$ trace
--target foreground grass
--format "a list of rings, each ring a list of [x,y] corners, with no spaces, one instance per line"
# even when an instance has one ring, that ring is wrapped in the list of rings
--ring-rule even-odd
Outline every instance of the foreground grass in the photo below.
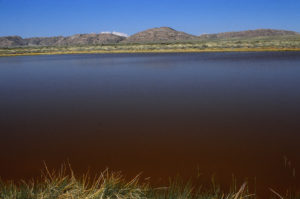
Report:
[[[115,173],[107,170],[103,172],[96,178],[92,178],[88,175],[84,175],[80,177],[76,177],[71,169],[66,171],[66,167],[63,167],[59,172],[51,172],[47,169],[44,171],[40,180],[28,182],[22,182],[18,184],[0,182],[0,198],[3,199],[65,199],[144,199],[191,199],[232,199],[255,198],[255,196],[248,193],[246,182],[237,190],[233,191],[230,193],[224,193],[214,185],[210,190],[202,190],[201,187],[196,188],[190,183],[185,183],[177,178],[171,181],[168,187],[152,188],[149,183],[140,181],[138,176],[131,180],[126,180],[119,172]]]
[[[8,182],[4,183],[2,180],[0,183],[0,199],[84,199],[166,199],[246,199],[244,198],[253,199],[259,198],[254,194],[250,194],[246,182],[239,186],[236,184],[231,188],[229,192],[223,192],[217,184],[212,183],[210,188],[204,188],[200,185],[195,186],[190,182],[185,183],[177,177],[170,181],[168,187],[152,187],[147,180],[141,181],[138,176],[130,180],[125,179],[120,172],[110,172],[106,170],[99,175],[93,178],[89,175],[75,176],[71,168],[63,165],[60,171],[50,171],[46,168],[42,173],[41,178],[37,180],[33,180],[28,182],[22,181],[18,183]],[[270,188],[271,198],[290,199],[295,199],[300,198],[300,196],[290,195],[282,196],[274,190]]]
[[[238,186],[235,183],[229,192],[222,191],[220,187],[213,183],[212,183],[210,188],[204,188],[200,185],[195,186],[190,182],[185,183],[177,177],[169,181],[169,185],[165,187],[153,187],[147,180],[143,181],[139,180],[139,175],[129,181],[125,179],[120,172],[110,172],[106,170],[99,175],[93,178],[89,175],[83,175],[79,177],[75,176],[71,169],[65,169],[68,167],[64,166],[57,172],[54,171],[50,172],[47,168],[43,171],[40,179],[27,182],[23,181],[17,183],[0,181],[0,199],[247,199],[259,199],[262,197],[258,197],[254,194],[249,193],[249,189],[246,182]],[[270,188],[271,199],[300,199],[300,195],[287,192],[286,196],[283,196],[274,190]]]
[[[66,54],[107,53],[160,53],[183,52],[224,52],[247,51],[300,51],[300,36],[282,36],[280,37],[260,37],[244,39],[234,38],[236,39],[210,39],[193,41],[161,43],[124,43],[100,45],[80,46],[36,46],[26,47],[4,48],[0,48],[0,56],[36,55]]]

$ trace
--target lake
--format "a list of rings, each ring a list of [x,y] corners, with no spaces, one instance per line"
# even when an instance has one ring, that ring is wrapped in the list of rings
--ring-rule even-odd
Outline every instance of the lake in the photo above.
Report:
[[[63,162],[69,161],[76,173],[101,171],[108,167],[114,171],[122,170],[129,178],[141,172],[143,177],[151,177],[152,182],[158,184],[167,181],[169,176],[180,174],[184,179],[198,174],[206,180],[213,176],[223,185],[230,184],[233,174],[241,184],[246,178],[256,186],[259,192],[270,188],[281,191],[291,186],[299,186],[300,182],[298,174],[300,163],[300,52],[237,52],[233,53],[185,53],[163,54],[102,54],[0,57],[0,175],[2,179],[26,179],[40,175],[40,171],[43,167],[43,160],[51,168],[59,168]]]

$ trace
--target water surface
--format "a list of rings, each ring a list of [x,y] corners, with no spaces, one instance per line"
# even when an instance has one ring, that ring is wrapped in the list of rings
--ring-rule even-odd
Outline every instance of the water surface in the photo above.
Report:
[[[128,176],[132,176],[142,171],[144,177],[151,176],[152,182],[158,182],[180,173],[184,177],[195,176],[197,171],[204,176],[215,174],[220,182],[230,184],[233,173],[240,181],[246,178],[253,180],[255,177],[258,189],[265,190],[269,187],[279,190],[284,190],[290,186],[299,185],[300,180],[292,174],[300,165],[299,147],[300,135],[300,52],[244,52],[242,53],[203,53],[74,55],[2,57],[0,62],[0,176],[4,179],[18,179],[38,176],[44,160],[50,167],[58,168],[62,162],[69,160],[75,171],[80,173],[89,169],[93,172],[102,170],[108,167],[114,170],[122,170]]]

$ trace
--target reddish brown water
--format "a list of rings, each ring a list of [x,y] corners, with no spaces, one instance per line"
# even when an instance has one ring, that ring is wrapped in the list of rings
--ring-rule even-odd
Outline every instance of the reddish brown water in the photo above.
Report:
[[[283,192],[290,187],[299,187],[300,182],[297,171],[300,165],[299,145],[300,137],[300,52],[273,52],[271,53],[223,53],[179,54],[139,54],[39,56],[0,58],[0,176],[4,179],[17,179],[39,176],[44,161],[52,168],[57,168],[68,159],[76,173],[81,173],[89,170],[94,173],[108,167],[114,170],[121,170],[129,177],[143,171],[143,177],[150,176],[153,183],[165,182],[170,176],[179,174],[185,178],[197,175],[198,170],[205,179],[214,174],[219,182],[225,186],[231,183],[233,173],[241,183],[247,177],[253,185],[255,177],[258,193],[267,194],[269,187]],[[284,156],[291,164],[285,163]],[[293,178],[294,167],[297,174]]]

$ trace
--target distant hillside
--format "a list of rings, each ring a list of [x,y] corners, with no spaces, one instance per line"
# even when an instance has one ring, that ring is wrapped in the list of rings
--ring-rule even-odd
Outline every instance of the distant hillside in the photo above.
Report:
[[[177,31],[171,28],[167,27],[163,27],[159,28],[154,28],[143,31],[135,34],[129,37],[125,40],[122,42],[133,43],[145,43],[166,42],[179,41],[196,40],[198,36],[191,35],[183,32]]]
[[[299,33],[293,31],[266,29],[251,30],[235,32],[227,32],[215,34],[205,34],[198,36],[196,36],[179,31],[173,29],[168,27],[163,27],[159,28],[154,28],[139,32],[129,37],[125,37],[128,35],[121,33],[117,33],[105,32],[98,34],[78,34],[71,36],[65,37],[61,36],[53,37],[40,37],[28,38],[24,39],[18,36],[12,36],[0,37],[0,47],[4,48],[9,47],[44,46],[69,46],[92,45],[110,44],[127,43],[136,44],[159,43],[167,43],[193,41],[197,42],[197,40],[202,42],[206,40],[213,39],[232,39],[230,38],[245,39],[259,37],[270,37],[291,36],[300,35]]]
[[[66,37],[59,36],[57,37],[40,37],[28,38],[24,39],[18,36],[16,36],[0,37],[0,47],[9,47],[30,46],[64,46],[85,45],[91,45],[110,44],[114,44],[119,42],[125,39],[126,37],[121,36],[109,33],[102,33],[100,34],[77,34],[72,36]]]
[[[0,47],[14,47],[26,45],[26,43],[21,37],[17,36],[9,36],[5,37],[0,37]]]
[[[56,45],[62,46],[69,45],[88,45],[107,44],[112,44],[117,43],[125,39],[125,37],[116,35],[114,34],[106,33],[103,33],[99,34],[77,34],[69,37],[65,37],[65,38],[56,42]]]
[[[286,36],[299,35],[299,33],[292,31],[281,30],[269,29],[258,29],[256,30],[252,30],[233,32],[228,32],[213,34],[204,34],[199,36],[200,39],[221,39],[240,38],[244,38],[261,37],[280,36]]]
[[[28,46],[53,46],[58,44],[59,42],[60,41],[65,39],[64,37],[60,36],[58,37],[36,37],[24,39],[25,45]]]

